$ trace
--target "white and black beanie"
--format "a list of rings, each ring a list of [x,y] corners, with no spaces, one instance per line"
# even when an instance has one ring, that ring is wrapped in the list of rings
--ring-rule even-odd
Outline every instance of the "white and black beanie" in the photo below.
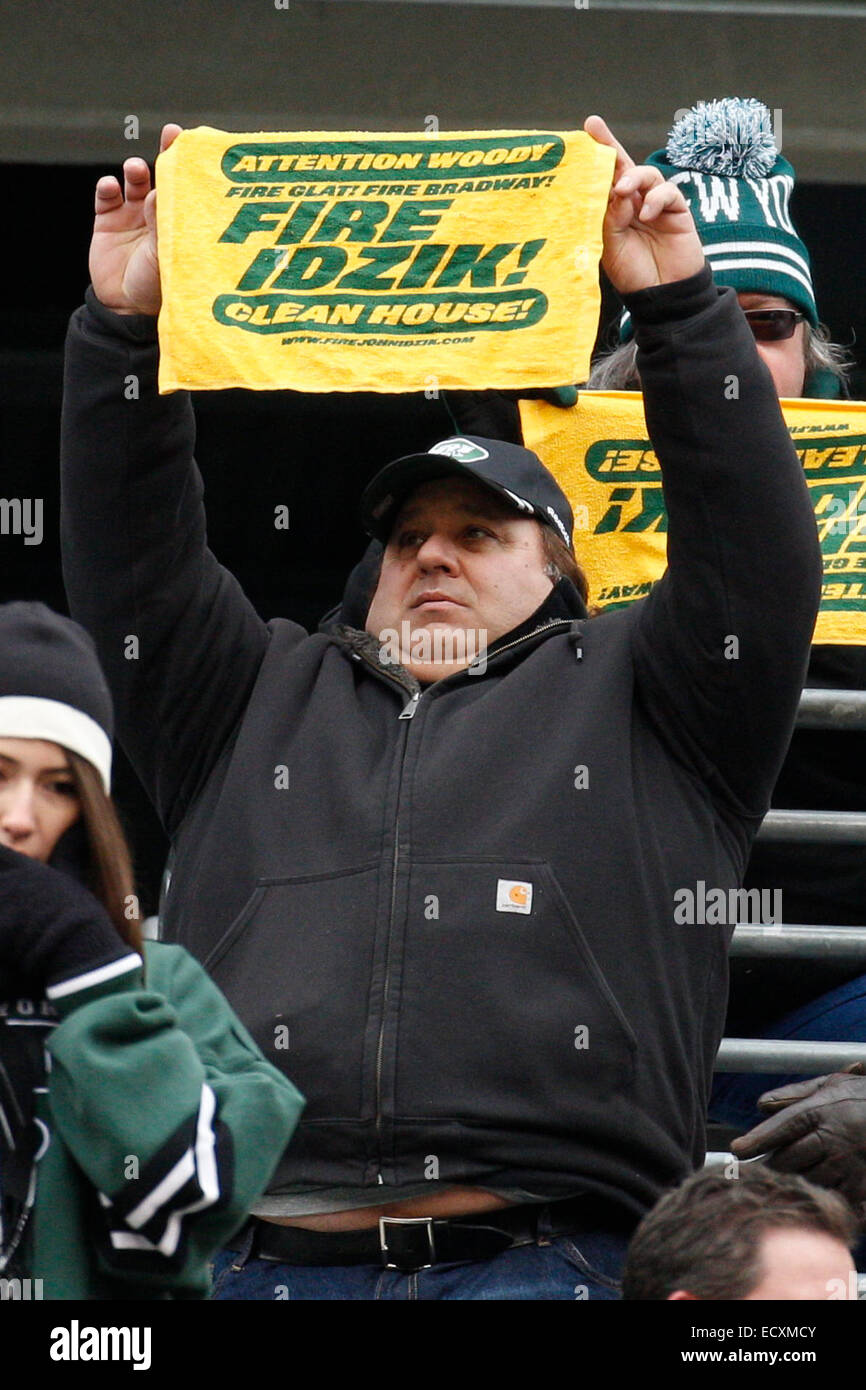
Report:
[[[112,701],[91,637],[77,624],[40,603],[19,601],[0,605],[0,737],[41,739],[58,744],[90,761],[100,775],[106,794],[110,792],[113,721]]]

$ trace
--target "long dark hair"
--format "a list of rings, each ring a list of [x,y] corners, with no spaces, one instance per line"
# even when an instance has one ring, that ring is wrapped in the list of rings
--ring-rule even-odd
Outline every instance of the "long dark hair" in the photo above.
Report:
[[[135,892],[131,853],[112,800],[106,793],[99,775],[92,763],[75,752],[64,748],[80,804],[88,851],[87,876],[90,889],[105,908],[123,940],[133,949],[142,953],[142,938],[139,902]]]

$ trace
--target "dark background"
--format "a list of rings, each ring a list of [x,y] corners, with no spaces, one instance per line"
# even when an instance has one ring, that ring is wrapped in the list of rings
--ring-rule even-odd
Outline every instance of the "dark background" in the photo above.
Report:
[[[419,129],[428,113],[438,113],[443,129],[544,125],[574,128],[590,110],[600,109],[637,159],[662,144],[674,110],[703,97],[756,94],[784,114],[784,153],[802,172],[792,204],[795,223],[811,252],[818,309],[836,340],[852,346],[857,363],[851,393],[866,399],[866,280],[862,271],[866,213],[866,150],[863,125],[866,20],[794,17],[795,6],[776,18],[750,17],[742,0],[703,14],[698,2],[675,14],[602,4],[576,15],[570,4],[293,3],[279,15],[267,0],[177,4],[120,0],[50,7],[0,1],[0,168],[2,172],[0,335],[0,497],[43,497],[45,538],[41,546],[25,546],[21,537],[0,535],[0,600],[32,597],[65,612],[58,546],[58,447],[63,341],[68,317],[84,296],[94,183],[132,153],[152,157],[162,119],[232,129]],[[211,546],[266,619],[281,614],[312,627],[341,594],[343,580],[366,543],[355,516],[363,484],[384,463],[453,431],[444,403],[418,396],[228,392],[197,394],[198,458],[206,483]],[[114,789],[134,845],[144,908],[153,912],[165,847],[163,833],[120,753]],[[272,526],[275,505],[288,504],[292,523],[287,533]],[[124,117],[139,112],[141,139],[123,140]],[[615,299],[605,296],[603,326],[615,318]]]

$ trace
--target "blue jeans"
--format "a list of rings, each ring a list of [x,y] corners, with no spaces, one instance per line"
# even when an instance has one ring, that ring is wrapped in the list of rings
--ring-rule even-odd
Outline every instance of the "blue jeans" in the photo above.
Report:
[[[213,1299],[270,1301],[291,1300],[619,1300],[620,1281],[629,1239],[625,1234],[600,1231],[551,1238],[543,1235],[544,1218],[540,1219],[538,1241],[514,1247],[491,1259],[457,1264],[441,1264],[409,1275],[377,1265],[342,1265],[331,1267],[289,1265],[259,1258],[246,1258],[244,1249],[221,1251],[214,1265]]]
[[[792,1012],[765,1030],[762,1036],[767,1038],[823,1041],[866,1042],[866,974],[825,994]],[[748,1074],[719,1074],[714,1081],[709,1112],[710,1120],[749,1129],[762,1118],[756,1103],[762,1093],[804,1078],[794,1074],[761,1075]]]

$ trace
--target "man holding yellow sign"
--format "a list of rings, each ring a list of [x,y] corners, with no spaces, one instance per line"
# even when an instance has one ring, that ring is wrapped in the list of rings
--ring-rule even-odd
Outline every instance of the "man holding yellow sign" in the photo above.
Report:
[[[556,482],[531,451],[482,438],[453,438],[387,466],[366,488],[363,519],[384,550],[362,586],[349,586],[339,618],[312,635],[283,618],[265,624],[207,548],[191,407],[183,392],[159,395],[155,315],[161,306],[154,195],[143,160],[126,161],[124,191],[112,177],[98,183],[89,298],[70,326],[64,432],[64,566],[72,611],[93,631],[116,699],[121,736],[173,839],[176,855],[163,929],[202,959],[269,1058],[287,1069],[309,1099],[305,1119],[237,1248],[217,1261],[217,1298],[614,1298],[629,1231],[658,1194],[703,1160],[706,1099],[724,1014],[728,924],[684,926],[675,918],[675,895],[691,882],[734,892],[790,735],[817,605],[820,561],[808,494],[771,385],[731,292],[716,290],[682,194],[655,169],[636,168],[598,116],[585,129],[616,165],[602,227],[603,265],[634,317],[651,438],[664,472],[670,516],[668,572],[645,603],[589,621],[579,591],[550,558],[551,537],[573,561],[572,513]],[[727,371],[744,381],[739,400],[724,397]],[[138,399],[124,400],[123,380],[140,381]],[[766,525],[784,503],[785,531]],[[140,518],[133,539],[117,518]]]

